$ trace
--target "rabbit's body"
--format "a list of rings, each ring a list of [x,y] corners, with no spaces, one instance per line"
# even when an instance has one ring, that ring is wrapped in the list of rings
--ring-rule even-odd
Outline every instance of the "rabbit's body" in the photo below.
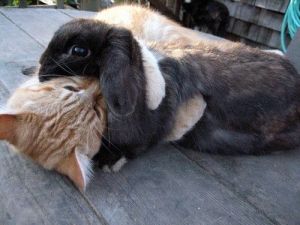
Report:
[[[283,57],[268,53],[239,44],[214,44],[202,43],[189,45],[174,43],[161,48],[160,52],[166,56],[159,63],[167,82],[167,87],[171,83],[175,94],[183,101],[187,101],[190,97],[201,93],[207,105],[203,116],[193,128],[185,136],[181,142],[202,151],[215,152],[226,154],[244,153],[257,154],[276,150],[293,148],[300,145],[300,77],[290,63]]]
[[[109,150],[101,149],[99,156],[100,164],[112,163],[124,155],[129,159],[145,148],[166,141],[177,141],[186,146],[192,146],[198,150],[228,154],[240,153],[257,154],[279,149],[289,149],[299,146],[299,89],[300,77],[290,63],[283,57],[251,48],[241,44],[201,42],[197,39],[192,41],[185,37],[170,41],[141,42],[136,39],[135,31],[133,31],[93,20],[81,19],[66,24],[58,30],[41,58],[40,81],[51,78],[51,74],[92,76],[100,78],[100,85],[107,107],[107,125],[105,145]],[[88,54],[77,56],[76,49]]]
[[[160,55],[159,65],[166,82],[166,96],[156,111],[146,111],[137,104],[134,114],[116,121],[114,117],[109,118],[109,131],[110,141],[120,149],[125,149],[129,157],[134,154],[136,149],[144,149],[140,146],[150,146],[165,141],[177,141],[184,146],[190,147],[202,151],[225,154],[260,154],[272,151],[294,148],[300,145],[300,77],[288,61],[284,58],[275,54],[267,53],[239,44],[229,44],[223,45],[202,43],[190,45],[175,43],[152,45],[152,52]],[[175,125],[183,120],[193,121],[183,133]],[[184,112],[182,117],[178,116],[183,104],[192,103]],[[197,108],[194,118],[188,115],[196,104]],[[131,136],[132,132],[119,132],[125,128],[129,130],[134,130],[135,134]],[[199,102],[192,102],[196,98]],[[172,133],[174,138],[169,138]],[[128,145],[124,145],[127,141]]]

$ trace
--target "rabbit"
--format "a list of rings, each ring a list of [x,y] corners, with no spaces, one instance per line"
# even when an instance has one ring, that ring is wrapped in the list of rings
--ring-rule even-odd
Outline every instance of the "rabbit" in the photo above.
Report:
[[[149,43],[136,39],[130,30],[92,19],[76,19],[59,28],[41,57],[39,73],[41,82],[55,78],[54,74],[69,76],[86,76],[99,78],[100,86],[107,108],[107,128],[105,132],[106,140],[115,153],[110,155],[101,150],[98,157],[109,163],[110,167],[124,163],[150,147],[159,143],[173,141],[183,146],[192,146],[195,150],[226,154],[260,154],[280,149],[290,149],[299,146],[299,97],[300,93],[299,82],[299,75],[286,58],[240,44],[228,42],[224,43],[196,41],[189,43],[185,41],[155,42]],[[153,92],[161,96],[152,109],[147,102],[148,93]],[[192,118],[183,116],[189,113],[193,110]],[[183,129],[181,122],[187,126]]]

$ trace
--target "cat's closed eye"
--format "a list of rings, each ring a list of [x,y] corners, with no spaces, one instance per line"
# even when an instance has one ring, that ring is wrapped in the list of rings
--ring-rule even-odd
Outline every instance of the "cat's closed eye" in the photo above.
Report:
[[[90,49],[87,48],[82,46],[76,45],[74,45],[70,48],[69,53],[70,55],[82,57],[88,57],[91,53]]]
[[[63,88],[73,92],[79,92],[80,90],[79,89],[69,85],[68,86],[64,86]]]

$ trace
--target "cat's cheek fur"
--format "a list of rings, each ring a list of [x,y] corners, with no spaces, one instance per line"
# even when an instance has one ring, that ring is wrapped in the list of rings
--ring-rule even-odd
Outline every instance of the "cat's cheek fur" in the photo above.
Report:
[[[17,116],[12,114],[1,114],[0,117],[0,140],[4,140],[10,142],[8,143],[12,143],[16,132],[17,122]]]
[[[90,159],[85,155],[81,153],[77,150],[76,150],[70,154],[67,158],[62,160],[57,166],[56,169],[58,172],[63,174],[69,177],[69,178],[76,186],[80,191],[84,192],[88,183],[89,183],[90,179],[92,175],[92,164]]]

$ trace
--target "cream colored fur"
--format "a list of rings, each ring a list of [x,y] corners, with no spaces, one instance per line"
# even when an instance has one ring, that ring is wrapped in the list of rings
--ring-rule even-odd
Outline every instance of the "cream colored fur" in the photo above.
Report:
[[[143,60],[143,64],[145,72],[146,80],[146,95],[147,103],[148,107],[152,110],[154,110],[158,107],[165,96],[165,90],[166,86],[164,78],[159,68],[157,59],[155,57],[150,51],[145,44],[141,41],[139,41],[139,44],[141,48],[141,51]]]
[[[101,141],[106,122],[105,107],[101,94],[100,95],[99,81],[95,79],[84,79],[76,77],[63,78],[59,78],[43,83],[39,83],[37,77],[33,77],[14,92],[8,102],[7,112],[0,114],[0,139],[6,140],[16,148],[21,153],[27,156],[47,169],[54,169],[70,177],[81,190],[84,190],[90,176],[91,167],[90,160],[100,149]],[[79,91],[71,91],[65,88],[65,86],[71,86]]]
[[[195,124],[199,121],[202,116],[204,112],[206,107],[206,103],[204,100],[202,95],[197,95],[181,105],[177,111],[176,115],[175,124],[172,130],[165,140],[166,141],[175,141],[181,139],[183,136],[185,134],[193,128]]]
[[[195,31],[185,28],[161,15],[160,13],[141,6],[133,5],[122,5],[103,10],[96,15],[95,19],[102,21],[106,23],[129,29],[133,34],[136,39],[140,40],[140,44],[142,52],[142,56],[144,60],[144,64],[147,83],[147,94],[146,98],[149,109],[153,110],[158,107],[165,96],[165,81],[164,81],[158,66],[158,60],[154,54],[148,49],[148,44],[163,42],[178,41],[188,43],[196,39],[199,39],[199,35]]]

